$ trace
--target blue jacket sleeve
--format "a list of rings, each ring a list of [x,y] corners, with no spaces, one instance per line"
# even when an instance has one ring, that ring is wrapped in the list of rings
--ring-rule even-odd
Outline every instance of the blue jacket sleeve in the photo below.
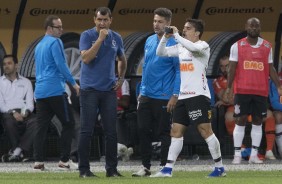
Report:
[[[175,69],[175,80],[174,85],[173,94],[179,94],[180,90],[181,79],[180,76],[180,68],[179,59],[178,57],[174,57],[173,60],[174,65]]]
[[[55,44],[52,48],[51,46],[53,56],[56,64],[60,73],[64,76],[65,80],[69,82],[71,85],[75,85],[77,83],[71,74],[69,69],[67,65],[65,56],[62,41],[59,39],[58,39],[53,43]]]
[[[213,79],[207,79],[210,92],[211,98],[211,106],[214,107],[215,103],[215,94],[213,84]]]
[[[282,111],[282,104],[280,102],[280,97],[278,93],[277,89],[274,83],[270,80],[269,85],[269,97],[270,103],[273,109],[278,111]]]

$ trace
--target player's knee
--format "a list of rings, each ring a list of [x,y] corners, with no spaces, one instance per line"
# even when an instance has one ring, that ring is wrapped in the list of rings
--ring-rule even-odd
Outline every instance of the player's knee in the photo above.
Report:
[[[171,137],[178,138],[183,137],[183,133],[184,134],[180,129],[174,129],[172,128],[170,133]]]
[[[212,128],[207,126],[203,126],[205,127],[200,127],[198,128],[199,132],[204,139],[205,139],[212,135],[213,133]]]

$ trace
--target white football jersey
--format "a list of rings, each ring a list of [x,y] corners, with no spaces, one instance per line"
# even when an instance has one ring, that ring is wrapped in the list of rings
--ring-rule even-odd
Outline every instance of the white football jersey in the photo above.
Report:
[[[200,40],[194,43],[186,39],[181,37],[179,34],[175,34],[175,38],[178,43],[177,45],[165,48],[166,52],[165,52],[167,56],[179,56],[180,64],[181,85],[180,90],[179,99],[183,99],[190,98],[196,96],[203,95],[211,98],[209,89],[206,76],[206,71],[208,64],[210,53],[210,49],[208,44],[204,41]]]

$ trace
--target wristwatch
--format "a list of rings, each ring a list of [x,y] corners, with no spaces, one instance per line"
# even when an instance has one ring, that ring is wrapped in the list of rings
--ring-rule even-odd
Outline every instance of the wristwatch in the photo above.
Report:
[[[177,98],[180,96],[177,94],[173,94],[174,97]]]
[[[17,111],[13,109],[11,110],[9,110],[8,113],[10,113],[12,115]]]

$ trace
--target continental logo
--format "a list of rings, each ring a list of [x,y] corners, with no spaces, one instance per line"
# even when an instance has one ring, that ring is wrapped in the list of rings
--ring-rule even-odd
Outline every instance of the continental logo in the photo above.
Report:
[[[252,61],[244,61],[244,69],[247,70],[257,70],[261,71],[264,70],[264,66],[262,62]]]
[[[120,15],[137,14],[153,14],[155,9],[156,8],[140,8],[136,9],[126,8],[122,8],[124,9],[119,9],[118,12]],[[169,9],[171,10],[173,14],[188,14],[188,10],[185,8],[171,8],[173,9]]]
[[[57,8],[50,9],[34,8],[30,10],[29,14],[32,16],[47,15],[51,14],[62,15],[81,15],[94,14],[96,10],[97,9],[55,9]]]
[[[180,71],[190,71],[188,72],[194,71],[194,67],[193,63],[181,63],[180,66]]]
[[[253,8],[255,7],[242,8],[228,7],[222,8],[214,7],[210,7],[206,9],[205,13],[208,15],[226,14],[248,14],[257,13],[259,14],[272,13],[274,12],[274,8],[272,7],[259,7]]]

